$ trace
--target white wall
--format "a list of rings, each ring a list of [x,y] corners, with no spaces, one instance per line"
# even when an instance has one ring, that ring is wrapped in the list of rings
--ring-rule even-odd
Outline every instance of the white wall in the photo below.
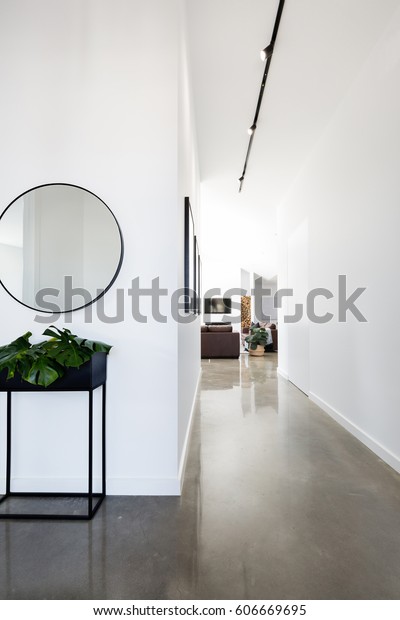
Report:
[[[181,0],[180,58],[179,69],[179,96],[178,109],[179,124],[178,128],[179,136],[179,153],[178,164],[179,184],[178,188],[179,196],[178,210],[180,214],[179,221],[179,238],[184,239],[184,202],[186,195],[190,199],[198,245],[201,253],[201,230],[199,195],[199,173],[197,155],[197,145],[192,96],[192,89],[190,81],[190,63],[187,50],[185,2]],[[188,323],[178,325],[178,379],[179,383],[178,406],[178,453],[179,471],[183,472],[193,413],[194,400],[193,396],[196,391],[200,373],[200,317],[193,315],[188,315]],[[181,242],[178,247],[178,283],[180,288],[184,288],[184,246]]]
[[[22,299],[23,292],[22,287],[23,259],[23,248],[12,245],[0,243],[0,265],[8,265],[13,264],[15,267],[12,274],[10,274],[10,278],[7,282],[7,287],[10,292],[11,293],[20,299]]]
[[[220,289],[221,294],[215,293],[211,295],[217,297],[226,296],[232,298],[232,313],[227,315],[213,314],[203,314],[202,321],[209,322],[219,322],[224,320],[232,322],[234,331],[240,331],[241,327],[241,296],[229,292],[233,289],[241,289],[241,269],[232,261],[222,259],[218,260],[211,257],[207,257],[203,265],[203,292],[207,297],[207,291],[214,289]],[[204,236],[208,235],[209,230],[208,226],[203,226]],[[221,249],[223,254],[224,242],[224,238],[221,236],[220,243]]]
[[[125,257],[120,275],[104,299],[105,313],[112,317],[116,311],[116,288],[125,290],[125,322],[104,324],[95,314],[92,323],[85,323],[84,310],[57,320],[58,328],[65,324],[80,335],[100,339],[114,345],[109,358],[108,389],[107,452],[108,493],[113,494],[179,494],[178,405],[180,409],[180,435],[184,435],[197,378],[198,358],[197,333],[187,327],[186,359],[193,360],[186,388],[178,378],[178,326],[169,316],[167,325],[150,318],[147,325],[132,321],[127,291],[133,278],[140,276],[141,286],[150,287],[152,279],[159,276],[161,285],[173,292],[181,280],[180,269],[183,241],[183,211],[178,178],[178,71],[180,11],[179,1],[150,0],[145,3],[134,0],[63,0],[55,3],[51,0],[18,0],[0,3],[0,78],[3,93],[0,104],[0,168],[2,176],[0,202],[4,207],[24,190],[42,183],[63,182],[81,185],[102,198],[115,214],[124,235]],[[85,394],[51,394],[30,396],[21,394],[15,398],[15,418],[14,486],[29,490],[48,488],[80,490],[86,466],[80,450],[85,447]],[[39,336],[46,326],[32,322],[36,313],[18,304],[0,289],[0,342],[5,343],[29,329]],[[55,431],[58,437],[49,462],[43,455]],[[169,314],[170,300],[163,297],[161,312]],[[146,300],[141,306],[142,313],[150,311]],[[69,445],[69,454],[61,452],[64,445]],[[4,412],[4,397],[0,403]]]
[[[397,327],[400,296],[397,285],[399,257],[398,231],[400,226],[400,178],[398,168],[400,157],[400,89],[400,10],[392,17],[392,2],[382,3],[382,11],[387,10],[387,29],[376,30],[372,12],[360,1],[360,30],[367,26],[373,33],[374,47],[366,49],[364,63],[306,164],[298,176],[279,212],[280,267],[279,288],[287,285],[287,262],[288,240],[302,220],[309,218],[309,254],[308,284],[310,288],[325,287],[335,293],[335,300],[318,302],[317,313],[334,312],[335,320],[321,325],[310,323],[310,397],[400,472],[400,394],[398,388],[400,333]],[[360,324],[351,314],[345,324],[337,321],[338,274],[347,274],[349,295],[355,287],[368,287],[356,303],[369,322]],[[280,318],[279,366],[282,373],[287,375],[289,366],[288,349],[290,334]]]
[[[262,300],[263,314],[270,317],[272,322],[277,320],[277,309],[274,303],[274,298],[277,291],[277,277],[269,279],[263,279],[263,288],[267,290],[271,291],[270,295],[265,295]]]
[[[308,221],[304,220],[290,235],[288,239],[287,267],[288,287],[296,292],[296,298],[288,298],[288,316],[295,317],[298,312],[297,306],[301,305],[305,309],[309,290],[308,281],[309,264],[308,257],[309,244],[308,229]],[[288,379],[306,394],[309,395],[309,322],[307,316],[303,314],[298,321],[287,323],[288,339]]]
[[[241,268],[240,273],[241,271],[241,288],[245,290],[246,291],[246,295],[250,295],[251,293],[251,287],[252,289],[251,281],[250,272],[246,270]]]
[[[1,279],[3,284],[11,294],[21,299],[23,294],[23,288],[22,281],[24,268],[23,247],[24,240],[23,229],[23,204],[19,203],[15,209],[8,209],[2,216],[0,220],[0,264],[2,271],[2,275]],[[11,264],[14,267],[10,269]]]

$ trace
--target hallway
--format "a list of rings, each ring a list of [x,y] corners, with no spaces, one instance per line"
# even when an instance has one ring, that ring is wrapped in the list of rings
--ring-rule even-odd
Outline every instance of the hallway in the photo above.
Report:
[[[276,376],[276,354],[254,359],[242,354],[239,360],[204,360],[183,493],[181,497],[108,497],[92,522],[66,522],[0,521],[0,598],[10,599],[397,599],[400,591],[400,476],[327,416],[290,383]]]

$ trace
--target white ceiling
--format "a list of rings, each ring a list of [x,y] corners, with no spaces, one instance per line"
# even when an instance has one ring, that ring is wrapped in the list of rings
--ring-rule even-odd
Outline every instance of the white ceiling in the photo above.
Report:
[[[259,53],[270,41],[279,0],[187,0],[189,45],[202,186],[203,228],[202,251],[206,260],[217,260],[222,234],[226,244],[224,254],[243,268],[255,271],[269,277],[276,273],[276,209],[326,127],[398,5],[398,0],[286,0],[255,136],[242,192],[238,194],[238,179],[242,171],[249,139],[247,129],[252,123],[264,68]],[[254,221],[259,235],[256,244],[251,226]]]

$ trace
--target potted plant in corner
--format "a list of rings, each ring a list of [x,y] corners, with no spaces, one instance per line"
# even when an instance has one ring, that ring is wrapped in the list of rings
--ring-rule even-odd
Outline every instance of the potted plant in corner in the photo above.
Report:
[[[263,328],[253,326],[250,329],[250,334],[244,339],[249,345],[249,354],[253,356],[264,356],[264,348],[267,343],[268,335],[267,331]]]
[[[17,390],[30,391],[39,389],[45,389],[50,386],[54,389],[82,389],[84,385],[92,389],[105,380],[106,370],[106,357],[112,346],[107,344],[78,337],[65,328],[61,330],[53,326],[42,333],[51,338],[35,344],[30,343],[31,332],[26,333],[7,345],[0,346],[0,391]]]

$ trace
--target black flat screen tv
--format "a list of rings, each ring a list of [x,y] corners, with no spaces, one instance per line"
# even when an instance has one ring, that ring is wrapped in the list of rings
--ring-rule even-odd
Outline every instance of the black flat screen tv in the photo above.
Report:
[[[204,298],[204,314],[231,314],[232,310],[231,299],[229,298],[222,298],[215,297],[211,298]]]

